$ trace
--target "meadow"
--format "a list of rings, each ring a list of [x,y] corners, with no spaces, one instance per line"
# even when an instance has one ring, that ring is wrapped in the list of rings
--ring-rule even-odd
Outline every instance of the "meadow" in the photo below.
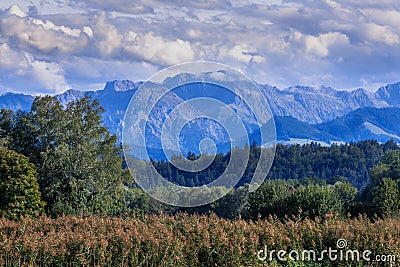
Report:
[[[98,216],[93,215],[85,217],[61,216],[55,219],[43,216],[36,219],[22,219],[18,221],[5,219],[0,219],[0,266],[7,266],[398,266],[391,263],[358,261],[331,261],[327,258],[319,262],[305,261],[278,261],[275,256],[272,262],[268,259],[262,261],[257,258],[257,252],[267,246],[269,250],[312,250],[321,251],[330,247],[335,249],[337,240],[346,239],[348,249],[361,251],[368,250],[372,251],[371,260],[377,255],[392,255],[400,259],[400,219],[390,218],[372,220],[366,217],[340,219],[328,214],[323,218],[308,219],[288,218],[282,220],[272,216],[254,221],[249,221],[239,218],[235,220],[227,220],[214,215],[189,215],[183,212],[174,216],[162,214],[156,215],[139,214],[123,217]]]

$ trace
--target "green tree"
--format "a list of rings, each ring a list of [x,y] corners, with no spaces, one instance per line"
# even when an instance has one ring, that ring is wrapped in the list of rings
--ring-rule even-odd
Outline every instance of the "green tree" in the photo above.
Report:
[[[400,150],[397,150],[393,151],[389,151],[384,157],[381,162],[380,162],[375,166],[373,168],[371,173],[371,177],[372,183],[377,184],[378,184],[385,178],[389,178],[393,180],[399,181],[400,179]]]
[[[86,97],[70,103],[65,107],[54,97],[47,96],[35,98],[30,112],[18,112],[9,135],[15,148],[20,152],[31,157],[37,168],[39,174],[38,179],[43,198],[47,203],[47,210],[50,215],[104,212],[110,214],[114,214],[123,210],[124,197],[123,182],[131,179],[127,172],[122,167],[122,156],[121,149],[117,145],[117,137],[110,134],[107,128],[103,126],[101,114],[103,109],[96,100]]]
[[[38,128],[33,126],[33,117],[31,112],[27,112],[19,110],[15,113],[12,111],[4,109],[0,109],[0,120],[1,136],[6,141],[8,148],[9,148],[28,157],[32,163],[34,163],[37,168],[40,164],[40,152],[41,146],[38,139]]]
[[[29,162],[28,158],[12,150],[0,148],[0,216],[12,219],[17,219],[21,216],[28,217],[38,217],[43,211],[44,203],[41,199],[38,182],[36,176],[37,174],[33,164]]]
[[[247,216],[247,212],[246,210],[248,203],[248,185],[246,185],[232,190],[226,195],[220,199],[216,201],[216,205],[215,210],[216,214],[221,217],[231,219],[236,219],[240,215]]]
[[[101,116],[103,110],[96,99],[92,101],[88,96],[77,101],[69,103],[65,110],[60,109],[59,104],[55,105],[54,112],[48,110],[48,99],[40,99],[32,108],[36,113],[36,121],[41,124],[42,129],[47,129],[40,136],[43,141],[47,145],[41,155],[43,161],[41,182],[46,183],[46,196],[54,201],[51,214],[84,212],[91,213],[100,211],[112,214],[118,212],[123,209],[122,204],[124,197],[123,182],[129,180],[129,175],[126,170],[122,170],[122,159],[120,147],[117,146],[117,137],[109,133],[108,129],[103,126]],[[52,126],[46,128],[44,124]]]
[[[377,208],[380,214],[386,216],[398,216],[399,212],[400,205],[400,201],[399,196],[400,198],[399,190],[397,182],[389,178],[383,178],[380,184],[375,188],[373,196],[373,203]]]
[[[336,193],[338,197],[343,203],[345,208],[348,208],[355,203],[353,202],[355,201],[358,194],[358,190],[354,186],[347,182],[343,182],[339,181],[334,184],[334,188]]]
[[[3,145],[7,143],[7,140],[10,133],[12,131],[15,117],[13,112],[10,110],[8,110],[3,108],[1,109],[0,110],[0,137],[1,143],[0,145]]]
[[[248,203],[247,216],[253,219],[257,219],[258,216],[265,217],[269,215],[274,215],[283,216],[288,212],[283,206],[284,201],[289,195],[294,188],[287,181],[279,180],[267,180],[255,191],[249,194],[248,199]]]
[[[343,202],[338,196],[335,191],[335,187],[331,185],[327,186],[311,185],[304,186],[302,185],[293,192],[285,201],[285,208],[288,212],[286,213],[293,215],[297,215],[299,210],[303,211],[301,212],[302,216],[313,218],[317,216],[322,217],[327,214],[331,213],[334,214],[343,215],[344,212],[343,207]]]
[[[365,206],[364,210],[370,214],[379,214],[387,216],[391,216],[398,213],[399,194],[400,176],[400,150],[389,150],[380,162],[373,167],[371,171],[371,182],[363,192],[362,197],[363,205]]]

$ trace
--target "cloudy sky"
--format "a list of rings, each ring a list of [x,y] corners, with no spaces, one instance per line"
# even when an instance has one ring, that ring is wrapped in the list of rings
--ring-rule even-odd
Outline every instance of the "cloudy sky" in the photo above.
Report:
[[[282,88],[292,85],[325,85],[347,90],[362,87],[372,91],[385,84],[400,81],[400,6],[397,0],[302,0],[298,1],[264,0],[211,0],[205,1],[147,0],[22,0],[16,1],[0,0],[0,93],[8,91],[37,94],[56,94],[71,88],[83,90],[100,90],[106,81],[117,79],[144,80],[159,70],[174,64],[196,60],[208,60],[228,64],[239,69],[255,81],[275,85]]]

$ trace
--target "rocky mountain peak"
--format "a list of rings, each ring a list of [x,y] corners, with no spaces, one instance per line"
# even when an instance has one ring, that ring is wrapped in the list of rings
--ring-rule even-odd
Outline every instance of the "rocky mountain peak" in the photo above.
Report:
[[[376,97],[386,102],[391,106],[400,106],[400,81],[399,83],[389,84],[380,88],[376,91],[375,96]]]
[[[115,80],[113,81],[107,82],[103,90],[107,91],[123,92],[130,90],[134,90],[144,83],[142,82],[133,82],[129,80]]]

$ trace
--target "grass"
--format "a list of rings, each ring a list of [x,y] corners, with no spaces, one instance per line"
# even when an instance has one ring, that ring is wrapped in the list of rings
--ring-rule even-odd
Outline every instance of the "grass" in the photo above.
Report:
[[[394,255],[400,259],[400,219],[391,218],[371,220],[365,217],[341,219],[329,215],[322,219],[308,220],[289,219],[283,222],[273,217],[263,220],[254,221],[220,219],[215,215],[194,215],[180,214],[173,216],[163,214],[155,215],[139,215],[123,218],[100,216],[77,217],[71,216],[61,216],[57,218],[41,217],[35,220],[25,219],[14,221],[0,218],[0,266],[281,266],[368,266],[372,263],[362,262],[330,262],[326,260],[318,263],[306,262],[297,262],[259,261],[256,255],[258,251],[266,246],[271,250],[312,250],[321,251],[329,247],[336,249],[337,239],[345,239],[348,243],[347,249],[372,250],[371,259],[376,255]],[[376,262],[371,266],[385,266]]]

